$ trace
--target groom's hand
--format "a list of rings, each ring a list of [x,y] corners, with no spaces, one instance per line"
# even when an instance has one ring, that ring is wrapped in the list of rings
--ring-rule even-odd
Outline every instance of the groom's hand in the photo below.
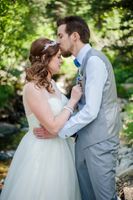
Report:
[[[53,135],[49,132],[43,127],[39,128],[34,128],[33,131],[34,135],[39,139],[49,139],[57,137]]]

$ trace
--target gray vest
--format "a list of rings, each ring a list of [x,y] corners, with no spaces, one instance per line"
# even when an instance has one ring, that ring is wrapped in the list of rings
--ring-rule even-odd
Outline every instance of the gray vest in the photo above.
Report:
[[[82,83],[83,87],[83,94],[84,94],[85,86],[86,82],[86,69],[87,63],[88,59],[92,56],[97,56],[105,63],[108,74],[108,77],[104,86],[103,92],[101,105],[100,108],[98,115],[95,120],[94,120],[86,126],[79,131],[77,132],[78,136],[78,143],[84,148],[97,143],[101,142],[110,138],[114,136],[118,135],[121,125],[120,115],[119,111],[119,107],[117,101],[117,96],[115,80],[113,71],[112,66],[108,59],[107,58],[103,53],[92,48],[86,54],[81,67],[81,71],[83,75],[83,79]],[[81,110],[85,104],[86,103],[85,96],[85,95],[83,95],[81,99],[78,106],[79,110]]]

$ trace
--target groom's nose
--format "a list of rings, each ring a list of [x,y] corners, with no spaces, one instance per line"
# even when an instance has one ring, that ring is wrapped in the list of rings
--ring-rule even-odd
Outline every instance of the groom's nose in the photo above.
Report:
[[[57,44],[58,42],[60,46],[60,38],[58,36],[56,40],[57,42]]]

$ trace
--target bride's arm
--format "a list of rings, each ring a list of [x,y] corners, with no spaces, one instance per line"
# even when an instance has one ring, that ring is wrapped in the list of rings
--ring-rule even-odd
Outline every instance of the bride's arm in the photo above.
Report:
[[[63,109],[61,113],[59,115],[55,116],[53,114],[47,98],[44,93],[42,93],[41,89],[37,89],[33,83],[28,83],[25,87],[25,96],[27,103],[31,110],[35,115],[39,121],[41,125],[45,127],[51,134],[56,135],[59,131],[64,125],[67,120],[69,119],[70,115],[70,111],[66,109]],[[77,90],[77,95],[75,92],[75,98],[70,98],[70,99],[67,104],[68,107],[74,108],[81,96],[81,92]]]

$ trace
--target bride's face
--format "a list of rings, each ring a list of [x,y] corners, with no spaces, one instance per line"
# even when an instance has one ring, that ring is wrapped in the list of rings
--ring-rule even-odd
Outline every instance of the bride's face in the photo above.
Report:
[[[55,56],[53,56],[49,64],[49,70],[53,76],[53,74],[57,74],[59,72],[61,64],[62,58],[61,59],[61,54],[60,49]]]

